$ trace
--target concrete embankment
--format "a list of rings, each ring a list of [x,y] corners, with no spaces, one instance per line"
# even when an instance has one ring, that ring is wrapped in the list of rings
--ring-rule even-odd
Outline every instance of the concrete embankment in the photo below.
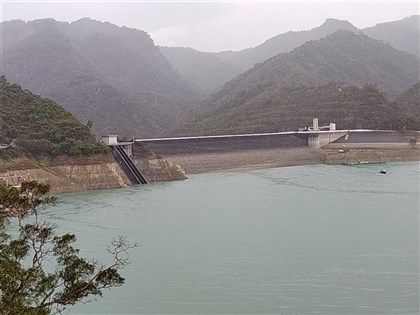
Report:
[[[307,146],[307,141],[292,134],[277,134],[213,137],[200,137],[165,139],[139,140],[144,146],[155,153],[164,156],[167,160],[180,165],[189,174],[223,171],[290,166],[298,165],[355,163],[363,161],[373,162],[404,161],[420,160],[420,150],[408,143],[412,136],[404,137],[398,132],[370,132],[358,132],[342,139],[337,144],[331,143],[331,149],[312,149]],[[345,153],[339,153],[344,145],[347,145]],[[361,139],[364,143],[358,143]]]
[[[288,166],[316,164],[323,164],[325,161],[325,153],[321,150],[315,150],[307,148],[281,148],[277,149],[250,150],[227,152],[205,153],[178,155],[173,155],[167,156],[167,159],[179,165],[185,170],[187,174],[193,174],[222,171],[230,171]]]
[[[335,164],[365,162],[379,162],[420,161],[420,149],[366,149],[350,150],[344,153],[340,153],[336,150],[311,149],[307,148],[280,148],[278,149],[250,150],[227,152],[221,152],[213,153],[168,155],[167,159],[181,166],[187,174],[193,174],[222,171],[231,171],[253,169],[303,165],[322,164]]]
[[[325,155],[323,151],[308,148],[305,140],[293,135],[282,135],[268,134],[266,135],[258,135],[218,137],[207,137],[189,138],[149,141],[140,142],[148,149],[156,154],[163,156],[169,161],[181,166],[187,174],[191,174],[222,171],[228,171],[248,169],[263,168],[309,164],[319,164],[325,162]]]

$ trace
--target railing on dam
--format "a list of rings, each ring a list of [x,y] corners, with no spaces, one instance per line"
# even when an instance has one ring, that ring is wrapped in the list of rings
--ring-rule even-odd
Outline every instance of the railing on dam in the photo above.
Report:
[[[134,163],[130,157],[121,146],[117,145],[112,145],[111,148],[114,156],[122,167],[124,171],[132,183],[136,184],[146,184],[148,183],[146,179]]]
[[[180,137],[148,139],[136,139],[135,142],[143,144],[154,152],[163,155],[163,156],[185,154],[211,153],[253,150],[262,150],[284,148],[299,148],[308,147],[317,148],[323,145],[331,142],[344,135],[348,131],[293,131],[289,132],[264,133],[250,134],[226,135]]]
[[[204,136],[179,137],[167,138],[145,139],[136,139],[135,142],[143,144],[154,152],[165,156],[172,155],[199,154],[240,151],[307,147],[315,149],[325,147],[335,143],[340,143],[339,145],[355,143],[368,143],[372,142],[379,143],[397,142],[403,145],[407,145],[406,141],[402,139],[401,133],[397,131],[387,130],[353,129],[355,130],[319,130],[299,131],[268,133]]]

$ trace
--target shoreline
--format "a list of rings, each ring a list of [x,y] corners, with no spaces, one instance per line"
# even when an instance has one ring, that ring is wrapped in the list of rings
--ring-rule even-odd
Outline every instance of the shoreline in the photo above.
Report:
[[[323,164],[330,165],[337,165],[345,163],[355,163],[363,161],[371,163],[374,162],[391,162],[414,161],[420,161],[420,149],[368,149],[350,150],[344,153],[339,153],[338,150],[324,149],[294,148],[281,148],[279,149],[253,150],[242,151],[179,155],[170,155],[165,157],[170,161],[179,165],[184,169],[187,175],[200,174],[219,172],[230,172],[272,168],[294,166]]]
[[[204,153],[169,155],[162,157],[156,155],[154,159],[143,157],[144,161],[138,165],[148,171],[148,175],[153,177],[154,181],[186,179],[190,175],[212,173],[249,171],[282,167],[325,164],[330,165],[339,165],[345,163],[355,163],[363,161],[368,163],[379,162],[391,162],[420,161],[420,149],[416,148],[396,149],[352,149],[342,153],[335,149],[313,149],[306,147],[297,148],[274,148],[254,150],[238,150]],[[67,165],[32,168],[2,172],[0,172],[0,180],[14,185],[23,180],[38,180],[51,184],[53,193],[77,192],[89,190],[121,188],[130,186],[129,181],[116,162],[111,162],[101,163],[82,165]],[[187,176],[157,176],[164,170],[170,173],[171,165],[179,165]],[[156,162],[163,160],[166,164]]]

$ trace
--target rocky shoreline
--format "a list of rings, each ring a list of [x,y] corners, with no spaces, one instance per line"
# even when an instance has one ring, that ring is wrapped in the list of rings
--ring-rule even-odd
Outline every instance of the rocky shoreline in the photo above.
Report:
[[[137,156],[134,161],[147,176],[149,181],[161,181],[185,179],[189,175],[216,172],[231,172],[267,168],[271,168],[303,165],[326,164],[334,165],[346,163],[370,162],[385,162],[420,161],[420,148],[394,149],[356,149],[340,152],[336,149],[313,149],[305,147],[298,148],[274,148],[254,150],[242,150],[219,152],[178,154],[162,157],[148,152],[147,156]],[[116,162],[107,160],[99,161],[80,163],[59,163],[62,165],[50,165],[46,167],[30,167],[8,171],[0,171],[0,181],[13,185],[17,185],[24,180],[37,180],[51,184],[53,193],[74,192],[97,189],[124,188],[130,185],[129,180]]]

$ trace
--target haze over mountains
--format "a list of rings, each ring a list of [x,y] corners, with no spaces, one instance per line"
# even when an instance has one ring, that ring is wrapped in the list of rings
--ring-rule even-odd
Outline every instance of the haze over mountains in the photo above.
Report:
[[[239,66],[229,61],[225,61],[211,53],[201,52],[191,48],[163,47],[159,47],[160,50],[177,71],[192,84],[198,88],[201,93],[207,95],[222,88],[225,83],[243,72],[243,69]]]
[[[50,98],[72,111],[81,121],[93,120],[96,133],[118,132],[127,135],[135,134],[156,135],[163,129],[171,128],[176,121],[176,117],[181,117],[192,102],[197,100],[198,94],[171,66],[156,47],[147,33],[138,30],[118,27],[109,23],[103,23],[87,19],[82,19],[70,24],[49,19],[29,22],[18,21],[4,22],[2,43],[4,48],[2,73],[11,81],[20,84],[34,92]]]
[[[418,15],[399,21],[381,24],[361,31],[346,21],[329,19],[320,26],[308,31],[290,32],[273,37],[256,47],[236,52],[206,53],[189,48],[156,47],[148,34],[142,31],[100,22],[85,18],[72,23],[64,23],[49,19],[28,22],[18,21],[3,22],[3,64],[1,72],[10,81],[43,96],[50,98],[75,114],[81,122],[93,121],[96,134],[117,133],[124,136],[150,137],[172,135],[175,128],[182,134],[266,131],[283,130],[306,124],[311,117],[318,116],[323,121],[335,120],[349,127],[367,125],[365,118],[374,113],[378,118],[370,125],[382,128],[391,124],[389,117],[397,117],[394,127],[416,126],[416,120],[407,123],[408,113],[416,113],[419,106],[413,101],[408,102],[411,87],[419,81]],[[392,102],[396,98],[399,104]],[[383,42],[372,38],[380,38]]]
[[[420,55],[420,38],[419,34],[420,22],[420,15],[414,15],[401,20],[379,24],[375,26],[363,29],[363,33],[373,38],[381,40],[400,50],[410,53],[419,57]]]
[[[216,53],[209,53],[194,51],[188,48],[174,48],[162,47],[161,50],[165,56],[179,73],[192,82],[194,82],[199,75],[208,69],[202,68],[210,64],[223,63],[225,66],[223,73],[219,78],[225,77],[231,79],[237,76],[238,72],[244,72],[252,67],[256,64],[264,61],[280,53],[284,53],[288,52],[310,40],[316,40],[331,34],[339,30],[346,30],[356,32],[361,32],[373,38],[378,39],[390,44],[397,49],[402,50],[420,57],[420,45],[419,41],[420,35],[419,29],[420,21],[420,16],[414,15],[403,20],[379,24],[375,26],[363,29],[359,29],[347,21],[329,18],[320,26],[307,31],[292,31],[272,37],[256,47],[246,49],[239,51],[227,51]],[[213,88],[215,85],[210,77],[207,84],[201,83],[201,84],[212,88],[206,90],[200,89],[205,93],[210,94],[216,92],[219,88]],[[192,60],[202,58],[201,66],[197,63],[189,63],[188,60]],[[223,82],[219,80],[218,87],[229,80]],[[206,81],[206,75],[201,79]]]

